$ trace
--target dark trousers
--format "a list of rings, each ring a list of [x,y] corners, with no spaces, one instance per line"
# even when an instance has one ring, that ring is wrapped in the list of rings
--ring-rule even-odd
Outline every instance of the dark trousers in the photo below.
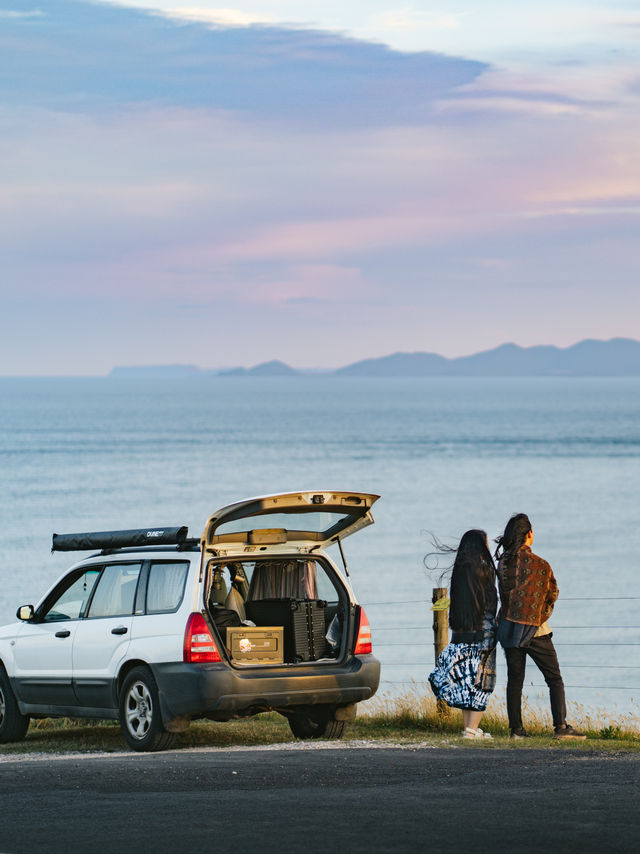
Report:
[[[522,728],[521,708],[522,704],[522,690],[525,676],[526,656],[530,656],[542,674],[549,689],[550,701],[554,728],[566,724],[566,710],[564,686],[555,649],[550,634],[535,638],[525,647],[505,648],[508,676],[506,695],[509,726],[512,731]]]

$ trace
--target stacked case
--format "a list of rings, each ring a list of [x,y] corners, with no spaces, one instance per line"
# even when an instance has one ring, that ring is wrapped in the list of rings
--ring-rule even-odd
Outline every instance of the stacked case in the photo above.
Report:
[[[284,660],[288,663],[319,660],[327,655],[325,611],[327,604],[325,600],[305,600],[289,598],[248,601],[245,605],[247,617],[259,626],[282,626],[284,630]]]

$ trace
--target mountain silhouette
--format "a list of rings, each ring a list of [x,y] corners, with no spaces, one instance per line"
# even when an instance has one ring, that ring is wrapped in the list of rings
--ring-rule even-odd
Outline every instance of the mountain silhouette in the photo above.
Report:
[[[631,339],[617,338],[607,341],[585,340],[566,348],[551,346],[535,346],[526,348],[510,343],[472,355],[449,359],[429,352],[401,353],[359,361],[339,369],[334,374],[342,376],[402,377],[455,376],[628,376],[640,376],[640,342]]]
[[[279,360],[266,361],[250,368],[201,369],[192,365],[143,366],[123,366],[113,368],[109,376],[119,378],[192,377],[196,376],[253,377],[333,376],[338,377],[541,377],[547,376],[600,377],[640,376],[640,341],[624,338],[616,338],[606,341],[587,339],[566,348],[544,345],[525,347],[509,343],[468,356],[449,358],[430,352],[396,353],[380,357],[361,360],[335,370],[315,371],[298,370]]]

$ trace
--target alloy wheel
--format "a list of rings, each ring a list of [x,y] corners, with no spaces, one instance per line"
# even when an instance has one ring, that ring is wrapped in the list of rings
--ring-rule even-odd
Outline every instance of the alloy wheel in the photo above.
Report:
[[[131,686],[128,692],[125,705],[126,717],[126,725],[128,730],[132,737],[138,740],[144,739],[148,732],[152,722],[153,712],[153,703],[151,694],[146,684],[142,681],[136,681]]]

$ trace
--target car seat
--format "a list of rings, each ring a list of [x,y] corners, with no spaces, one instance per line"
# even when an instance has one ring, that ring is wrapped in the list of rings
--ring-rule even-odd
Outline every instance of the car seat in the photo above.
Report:
[[[233,584],[225,600],[224,605],[226,609],[235,611],[243,623],[246,619],[246,614],[244,600],[240,593],[236,590]]]
[[[209,597],[209,602],[220,606],[224,606],[228,592],[226,583],[223,574],[223,570],[220,566],[213,569],[213,575]]]

